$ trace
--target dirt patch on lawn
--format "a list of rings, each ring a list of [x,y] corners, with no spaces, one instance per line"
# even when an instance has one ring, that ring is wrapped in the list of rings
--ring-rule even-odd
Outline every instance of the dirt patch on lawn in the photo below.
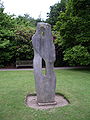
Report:
[[[37,103],[37,98],[36,94],[29,94],[28,96],[27,94],[25,101],[27,106],[32,108],[37,109],[43,110],[50,109],[58,107],[62,107],[68,105],[69,103],[69,102],[63,95],[57,94],[55,96],[55,100],[56,104],[52,105],[40,105],[40,107]]]

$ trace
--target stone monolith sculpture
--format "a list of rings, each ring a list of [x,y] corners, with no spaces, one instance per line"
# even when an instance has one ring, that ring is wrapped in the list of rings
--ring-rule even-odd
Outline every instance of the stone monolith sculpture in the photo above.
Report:
[[[34,70],[35,83],[36,87],[37,101],[38,105],[49,105],[56,104],[55,99],[55,93],[56,83],[56,79],[55,74],[53,70],[55,58],[55,48],[53,42],[53,37],[51,31],[51,25],[47,23],[45,23],[41,22],[37,24],[37,28],[36,32],[33,36],[32,38],[32,42],[34,50],[34,58],[33,62]],[[46,73],[44,76],[42,73],[42,58],[45,62],[46,66]]]

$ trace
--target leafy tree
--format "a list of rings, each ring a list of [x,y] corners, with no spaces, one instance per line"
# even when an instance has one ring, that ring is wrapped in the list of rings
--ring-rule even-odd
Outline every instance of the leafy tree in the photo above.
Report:
[[[13,50],[12,52],[13,47],[11,47],[10,43],[11,45],[14,41],[14,36],[13,38],[14,34],[14,22],[12,16],[10,16],[5,13],[4,12],[4,7],[1,1],[0,2],[0,66],[4,66],[5,65],[11,60],[13,56],[12,57],[13,53]]]
[[[65,8],[67,0],[60,0],[62,1],[55,4],[52,6],[50,6],[50,13],[47,13],[47,15],[48,19],[46,21],[52,25],[52,26],[55,25],[56,21],[57,23],[58,17],[62,11],[63,12],[64,12],[66,8]]]
[[[0,67],[2,67],[6,66],[10,64],[15,64],[16,59],[32,59],[33,53],[32,47],[31,38],[35,30],[35,27],[36,21],[27,14],[26,14],[23,16],[14,17],[11,15],[6,14],[8,13],[4,13],[4,7],[1,1],[0,2]]]
[[[16,19],[16,24],[26,26],[35,27],[36,22],[37,21],[32,18],[32,16],[31,18],[29,14],[24,14],[24,16],[18,16]]]
[[[71,65],[89,65],[90,63],[90,26],[90,17],[89,13],[90,7],[89,0],[80,0],[82,1],[76,0],[69,0],[68,4],[67,5],[65,13],[61,13],[55,26],[55,28],[58,32],[59,33],[56,42],[63,47],[64,52],[64,60],[68,62]],[[84,52],[81,52],[82,51]],[[81,58],[78,58],[79,57]]]
[[[16,52],[16,59],[19,60],[27,60],[28,58],[28,60],[33,58],[33,50],[32,43],[31,38],[32,40],[32,35],[33,35],[35,31],[35,27],[36,21],[27,14],[24,14],[24,16],[18,16],[15,21],[16,21],[16,38],[15,36],[16,44],[16,49],[17,47]]]
[[[34,34],[35,30],[34,28],[27,26],[29,27],[21,26],[18,25],[17,27],[16,36],[16,49],[17,47],[16,52],[16,59],[19,60],[32,60],[33,58],[33,50],[32,43],[31,38],[32,40],[32,35]]]

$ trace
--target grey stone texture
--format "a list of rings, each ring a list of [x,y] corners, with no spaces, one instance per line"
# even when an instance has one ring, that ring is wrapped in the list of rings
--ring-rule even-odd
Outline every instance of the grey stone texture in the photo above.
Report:
[[[37,28],[36,32],[33,36],[32,38],[32,42],[34,50],[34,57],[33,61],[34,73],[36,89],[37,97],[37,103],[40,105],[45,105],[43,104],[47,105],[50,103],[51,104],[56,104],[55,99],[55,93],[56,83],[56,79],[54,71],[53,71],[55,59],[55,48],[53,42],[53,37],[51,31],[51,25],[47,23],[45,23],[41,22],[37,24]],[[42,58],[45,62],[46,66],[46,73],[44,76],[42,73]]]

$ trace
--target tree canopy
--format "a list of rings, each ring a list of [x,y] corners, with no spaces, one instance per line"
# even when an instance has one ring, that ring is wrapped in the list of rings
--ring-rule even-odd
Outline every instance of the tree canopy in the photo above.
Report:
[[[46,21],[47,22],[53,26],[54,24],[55,26],[56,21],[57,23],[58,17],[60,14],[61,13],[65,11],[66,10],[66,6],[67,0],[60,0],[62,1],[55,4],[52,6],[50,6],[50,13],[47,13],[47,17],[48,17]]]
[[[50,11],[47,15],[48,17],[45,22],[47,22],[51,24],[52,25],[52,29],[54,41],[56,49],[56,64],[61,66],[65,65],[76,66],[84,65],[82,66],[89,65],[90,65],[90,12],[90,0],[61,0],[61,1],[57,3],[52,6],[50,6]],[[23,16],[19,16],[17,17],[13,15],[8,15],[8,14],[4,12],[4,6],[1,0],[0,1],[0,67],[3,67],[8,65],[9,64],[15,64],[16,60],[29,60],[33,59],[33,53],[32,42],[31,38],[35,31],[37,22],[39,22],[42,20],[40,19],[35,20],[34,18],[33,18],[28,14],[24,14]]]
[[[67,5],[66,8],[65,12],[63,12],[59,15],[58,20],[55,25],[54,28],[59,34],[57,36],[57,40],[56,40],[59,45],[63,48],[64,60],[65,62],[66,60],[69,64],[70,65],[89,65],[90,63],[90,13],[89,15],[90,7],[89,0],[69,0]]]
[[[7,66],[9,64],[14,63],[14,65],[17,59],[19,60],[26,59],[32,59],[33,55],[32,45],[31,40],[32,35],[34,34],[36,21],[27,14],[23,15],[25,16],[20,16],[16,17],[12,15],[8,15],[7,13],[4,13],[4,7],[1,1],[0,2],[0,67]]]

